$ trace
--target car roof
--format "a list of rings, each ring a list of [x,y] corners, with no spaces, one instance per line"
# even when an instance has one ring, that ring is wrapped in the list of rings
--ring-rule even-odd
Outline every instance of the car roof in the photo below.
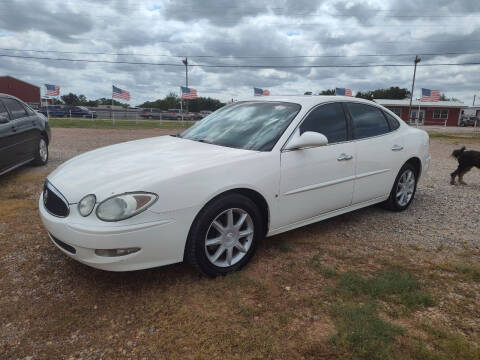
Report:
[[[0,93],[0,98],[8,98],[15,99],[22,102],[23,104],[23,101],[16,97],[8,94],[2,93]]]
[[[344,96],[318,95],[290,95],[286,96],[265,96],[251,97],[238,100],[241,101],[245,101],[268,102],[287,102],[299,104],[306,107],[312,107],[319,104],[335,101],[334,102],[340,101],[345,102],[354,102],[368,104],[376,107],[380,107],[379,104],[372,101],[354,97]]]

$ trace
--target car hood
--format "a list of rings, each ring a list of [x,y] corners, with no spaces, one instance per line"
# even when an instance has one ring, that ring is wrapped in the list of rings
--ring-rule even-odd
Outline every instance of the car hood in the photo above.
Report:
[[[60,166],[47,177],[50,183],[58,189],[70,203],[76,203],[87,194],[94,193],[99,201],[116,194],[134,191],[155,191],[158,184],[165,180],[184,175],[192,175],[196,172],[221,165],[227,162],[239,161],[260,153],[255,151],[230,148],[169,136],[162,136],[112,145],[88,152],[73,158]]]

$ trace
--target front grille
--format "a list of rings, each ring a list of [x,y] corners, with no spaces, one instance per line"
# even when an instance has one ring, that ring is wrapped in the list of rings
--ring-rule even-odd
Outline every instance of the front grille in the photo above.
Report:
[[[52,239],[58,246],[71,253],[74,254],[76,253],[76,249],[72,246],[63,242],[55,237],[51,234],[50,235]]]
[[[67,201],[59,191],[50,183],[46,181],[44,186],[43,195],[43,199],[44,205],[47,211],[51,214],[58,217],[67,217],[69,214],[69,206]]]

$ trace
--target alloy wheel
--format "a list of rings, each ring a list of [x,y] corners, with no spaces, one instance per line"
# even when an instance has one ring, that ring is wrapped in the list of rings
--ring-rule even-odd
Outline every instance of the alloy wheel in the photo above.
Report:
[[[396,192],[396,196],[395,197],[398,205],[402,207],[406,206],[412,198],[415,188],[415,175],[413,171],[408,168],[401,176],[398,181]]]
[[[245,210],[238,208],[230,208],[217,215],[208,228],[205,239],[205,252],[208,259],[213,265],[220,267],[229,267],[239,262],[248,252],[252,244],[254,233],[254,224],[252,218]]]

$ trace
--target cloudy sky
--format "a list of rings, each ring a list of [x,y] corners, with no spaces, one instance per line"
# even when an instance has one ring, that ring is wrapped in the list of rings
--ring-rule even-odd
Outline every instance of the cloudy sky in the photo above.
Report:
[[[442,90],[447,95],[471,104],[474,92],[480,96],[480,65],[460,66],[424,66],[430,64],[480,63],[480,2],[476,0],[439,0],[435,1],[413,0],[316,1],[312,0],[245,0],[241,1],[221,0],[119,0],[103,1],[69,0],[0,0],[0,55],[109,61],[114,63],[94,63],[37,59],[28,59],[0,56],[0,75],[11,75],[38,85],[48,83],[61,85],[62,93],[71,92],[85,95],[89,98],[110,97],[112,84],[130,91],[133,105],[162,97],[170,92],[177,92],[186,79],[181,56],[188,56],[192,65],[228,65],[265,66],[265,68],[239,67],[190,67],[189,82],[203,96],[212,96],[224,101],[251,96],[253,86],[269,89],[273,95],[302,94],[306,91],[317,92],[327,88],[348,87],[354,92],[394,86],[410,88],[413,67],[329,67],[333,66],[373,64],[411,64],[416,53],[421,54],[422,61],[418,67],[415,97],[419,97],[420,87]],[[397,56],[365,56],[363,55],[393,55]],[[165,64],[150,65],[140,63]]]

